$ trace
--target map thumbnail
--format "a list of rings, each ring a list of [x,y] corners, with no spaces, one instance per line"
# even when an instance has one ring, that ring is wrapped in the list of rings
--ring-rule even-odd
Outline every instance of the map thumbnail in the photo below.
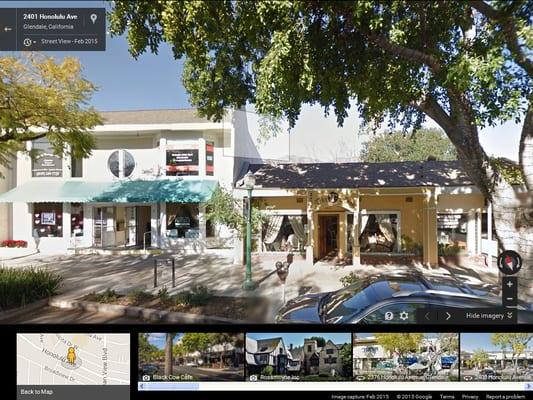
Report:
[[[130,385],[130,334],[81,333],[69,334],[54,334],[25,333],[17,335],[17,385]]]

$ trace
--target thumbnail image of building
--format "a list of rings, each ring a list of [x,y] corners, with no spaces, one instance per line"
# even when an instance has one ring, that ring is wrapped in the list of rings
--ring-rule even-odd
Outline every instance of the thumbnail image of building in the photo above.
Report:
[[[344,335],[348,341],[349,334],[337,334],[330,338],[331,334],[278,334],[255,334],[251,333],[246,335],[246,372],[249,380],[282,380],[286,377],[291,377],[295,380],[330,379],[349,379],[351,366],[350,346],[349,341],[340,343],[337,339]]]
[[[454,333],[445,333],[441,334],[427,333],[353,333],[353,371],[356,381],[403,380],[429,380],[434,381],[457,380],[459,363],[458,335]]]
[[[216,380],[229,381],[238,381],[244,379],[244,333],[229,334],[200,333],[189,332],[172,334],[172,349],[171,372],[167,375],[164,368],[167,362],[165,349],[166,345],[167,333],[141,333],[139,337],[139,379],[143,381],[178,381],[182,380],[197,381],[212,381]]]
[[[460,353],[461,363],[461,381],[533,381],[533,333],[461,333],[461,349]]]

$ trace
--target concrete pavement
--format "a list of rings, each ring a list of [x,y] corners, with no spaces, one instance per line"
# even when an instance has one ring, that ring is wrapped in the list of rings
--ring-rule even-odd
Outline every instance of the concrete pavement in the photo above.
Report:
[[[249,292],[243,290],[241,286],[245,275],[245,266],[233,264],[233,251],[209,251],[200,255],[175,255],[176,271],[176,288],[171,288],[171,268],[160,268],[158,272],[158,288],[153,288],[154,270],[154,258],[170,256],[136,255],[74,255],[52,256],[35,255],[4,261],[5,266],[16,268],[31,266],[44,268],[63,274],[64,280],[59,298],[66,300],[78,299],[93,291],[98,292],[110,288],[120,293],[126,293],[135,288],[146,290],[156,293],[161,287],[166,287],[170,294],[190,289],[195,285],[203,285],[218,295],[239,297],[262,296],[270,299],[272,315],[283,304],[282,295],[282,287],[275,271],[275,261],[283,261],[283,255],[254,256],[252,267],[253,279],[259,284],[256,290]],[[498,284],[498,271],[492,268],[475,266],[463,267],[452,267],[428,269],[420,266],[392,265],[337,266],[322,262],[311,266],[301,259],[295,257],[286,282],[285,299],[288,300],[303,293],[317,293],[335,290],[343,287],[339,279],[353,272],[360,278],[385,271],[408,270],[417,269],[428,275],[441,276],[452,275],[464,282],[474,284]]]

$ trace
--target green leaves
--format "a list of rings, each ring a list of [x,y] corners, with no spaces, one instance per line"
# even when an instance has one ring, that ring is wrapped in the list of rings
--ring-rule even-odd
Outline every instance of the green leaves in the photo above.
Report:
[[[236,231],[240,238],[243,238],[246,230],[247,222],[246,218],[244,214],[242,205],[235,199],[231,193],[221,187],[217,187],[213,193],[210,199],[206,204],[206,218],[214,223],[224,225]],[[252,206],[252,232],[255,233],[261,229],[263,217],[256,204]]]
[[[441,130],[437,129],[421,129],[411,134],[407,134],[400,131],[382,133],[372,137],[365,145],[362,151],[362,160],[366,162],[383,162],[406,161],[423,161],[433,157],[438,160],[452,160],[456,159],[456,154],[454,146]]]
[[[75,58],[68,57],[59,62],[50,57],[30,55],[22,57],[0,57],[0,163],[6,165],[14,151],[25,150],[24,142],[42,137],[47,138],[56,154],[60,155],[67,151],[66,146],[70,146],[70,152],[76,157],[88,157],[94,145],[94,139],[89,132],[94,126],[103,122],[93,107],[86,106],[96,88],[92,83],[83,78],[80,64]]]
[[[173,2],[157,1],[116,1],[110,16],[112,33],[119,34],[128,31],[131,52],[136,56],[147,49],[155,52],[163,39],[172,45],[175,57],[187,59],[183,81],[191,96],[191,102],[210,118],[220,119],[226,106],[239,107],[252,102],[261,113],[286,118],[292,126],[298,117],[302,103],[319,103],[327,112],[331,107],[342,124],[351,99],[358,100],[360,113],[366,121],[381,121],[386,115],[391,122],[412,127],[421,117],[411,105],[428,94],[435,98],[445,110],[450,106],[445,94],[451,90],[464,93],[472,104],[472,109],[479,124],[492,124],[514,118],[521,113],[523,104],[516,100],[531,93],[531,79],[517,66],[499,25],[474,11],[466,1],[435,2],[381,1],[333,2],[235,1],[208,2],[196,1]],[[495,3],[517,27],[522,46],[531,49],[532,35],[529,21],[532,12],[519,1],[511,7],[508,1]],[[374,34],[391,44],[400,45],[404,51],[400,54],[370,39]],[[424,57],[432,57],[440,66],[440,72],[429,69]]]

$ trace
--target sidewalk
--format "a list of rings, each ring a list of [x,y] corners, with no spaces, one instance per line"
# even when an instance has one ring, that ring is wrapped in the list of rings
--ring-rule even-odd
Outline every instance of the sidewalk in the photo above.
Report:
[[[166,286],[170,294],[190,289],[195,285],[204,285],[217,295],[239,297],[261,296],[270,299],[272,313],[276,312],[283,303],[282,296],[282,286],[276,273],[273,259],[255,258],[252,266],[253,280],[258,283],[257,289],[249,292],[242,289],[246,266],[233,264],[233,252],[216,251],[198,255],[174,255],[176,268],[175,287],[171,288],[171,268],[158,268],[158,286],[154,289],[154,258],[169,256],[137,255],[106,256],[102,255],[53,256],[36,255],[7,261],[3,265],[15,268],[25,266],[42,267],[60,273],[64,276],[62,291],[58,298],[62,300],[76,300],[93,291],[98,292],[110,288],[120,293],[126,293],[134,288],[155,292]],[[430,269],[422,267],[399,265],[388,265],[336,266],[320,262],[312,266],[297,258],[290,267],[286,285],[285,300],[290,299],[304,293],[317,293],[336,290],[342,287],[340,279],[353,271],[359,278],[389,270],[393,271],[418,269],[425,274],[439,276],[452,275],[466,283],[475,284],[497,284],[498,280],[497,270],[485,267],[449,267]]]

